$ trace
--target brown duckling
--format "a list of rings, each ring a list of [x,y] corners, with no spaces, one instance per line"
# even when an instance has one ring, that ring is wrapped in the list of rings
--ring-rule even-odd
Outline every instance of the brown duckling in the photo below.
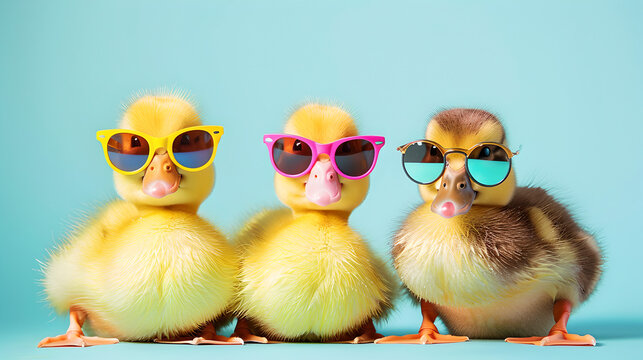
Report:
[[[541,188],[517,187],[511,159],[516,154],[508,150],[503,126],[494,115],[478,109],[452,109],[437,114],[428,124],[425,140],[415,141],[399,148],[407,175],[419,185],[420,194],[425,202],[410,214],[394,237],[392,253],[396,270],[412,297],[420,302],[423,320],[419,333],[378,339],[376,343],[437,343],[465,341],[469,338],[506,338],[506,342],[543,345],[595,345],[595,339],[589,335],[581,336],[568,333],[566,327],[572,309],[587,299],[594,289],[601,273],[602,255],[595,239],[575,221],[566,208]],[[452,335],[440,335],[433,322],[439,315]]]

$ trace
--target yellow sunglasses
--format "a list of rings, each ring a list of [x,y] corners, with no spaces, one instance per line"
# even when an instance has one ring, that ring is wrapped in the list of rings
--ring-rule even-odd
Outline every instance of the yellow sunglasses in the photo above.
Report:
[[[218,144],[223,133],[223,126],[195,126],[183,129],[161,138],[156,137],[137,131],[122,129],[101,130],[97,132],[97,139],[102,145],[106,160],[112,169],[122,174],[131,175],[138,173],[148,166],[157,150],[161,148],[166,150],[173,162],[181,169],[194,172],[199,171],[211,165],[215,157]]]

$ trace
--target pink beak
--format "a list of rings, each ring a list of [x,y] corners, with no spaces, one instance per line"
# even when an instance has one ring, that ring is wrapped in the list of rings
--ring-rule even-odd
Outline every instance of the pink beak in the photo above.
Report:
[[[306,199],[320,206],[327,206],[340,200],[341,196],[341,185],[339,181],[339,177],[335,170],[334,170],[330,161],[317,161],[310,172],[305,188]]]

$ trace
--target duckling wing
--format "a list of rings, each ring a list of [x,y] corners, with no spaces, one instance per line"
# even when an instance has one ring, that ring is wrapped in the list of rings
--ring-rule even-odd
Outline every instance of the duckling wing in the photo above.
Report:
[[[575,276],[575,284],[577,288],[577,294],[565,294],[571,300],[582,302],[591,294],[600,276],[603,261],[600,248],[595,238],[578,224],[566,207],[556,200],[542,188],[534,187],[522,187],[517,189],[514,199],[507,207],[521,209],[526,212],[532,224],[537,236],[543,243],[551,246],[555,257],[561,265],[573,266],[577,269]]]

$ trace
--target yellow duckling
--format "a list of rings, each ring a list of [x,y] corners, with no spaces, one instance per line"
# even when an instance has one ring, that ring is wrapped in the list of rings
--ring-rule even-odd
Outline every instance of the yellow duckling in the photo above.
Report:
[[[183,98],[172,95],[144,96],[133,102],[126,111],[120,124],[122,131],[111,131],[113,135],[104,135],[107,131],[99,132],[108,161],[114,169],[115,188],[122,199],[108,204],[93,219],[82,225],[53,253],[44,270],[44,285],[49,300],[57,311],[70,311],[70,325],[66,334],[41,340],[39,347],[103,345],[116,343],[120,340],[223,344],[243,344],[242,339],[217,336],[214,324],[224,319],[233,297],[238,267],[236,253],[223,234],[196,213],[198,208],[211,192],[214,184],[214,168],[211,164],[222,127],[200,127],[201,121],[193,106]],[[97,337],[85,336],[82,329],[86,320]]]
[[[471,109],[454,109],[439,113],[428,124],[425,139],[401,147],[405,169],[410,178],[419,184],[420,194],[425,202],[410,214],[394,237],[392,254],[397,271],[407,289],[420,302],[423,318],[419,334],[381,338],[377,343],[437,343],[466,341],[467,337],[476,338],[502,338],[517,336],[526,338],[506,338],[507,342],[543,345],[595,345],[595,339],[589,335],[581,336],[568,333],[566,327],[572,308],[587,299],[594,289],[601,272],[602,257],[595,239],[578,225],[566,209],[541,188],[516,187],[516,179],[511,163],[512,154],[506,147],[505,131],[496,117],[486,111]],[[437,315],[441,317],[452,336],[439,334],[434,324]]]
[[[351,116],[337,107],[309,104],[294,112],[285,127],[286,134],[265,136],[277,174],[274,179],[277,196],[288,208],[263,211],[254,216],[238,234],[236,242],[242,251],[242,266],[238,296],[240,317],[233,335],[241,337],[244,341],[263,342],[269,340],[298,341],[336,341],[357,343],[370,342],[382,335],[376,333],[372,319],[381,319],[390,311],[394,288],[394,281],[384,262],[375,256],[364,239],[347,224],[350,213],[365,199],[369,186],[368,174],[374,166],[373,152],[383,145],[383,138],[376,144],[360,140],[346,142],[345,138],[357,135],[357,129]],[[350,179],[339,173],[336,167],[343,172],[351,171],[358,179]],[[330,151],[337,140],[339,145],[335,152]]]

